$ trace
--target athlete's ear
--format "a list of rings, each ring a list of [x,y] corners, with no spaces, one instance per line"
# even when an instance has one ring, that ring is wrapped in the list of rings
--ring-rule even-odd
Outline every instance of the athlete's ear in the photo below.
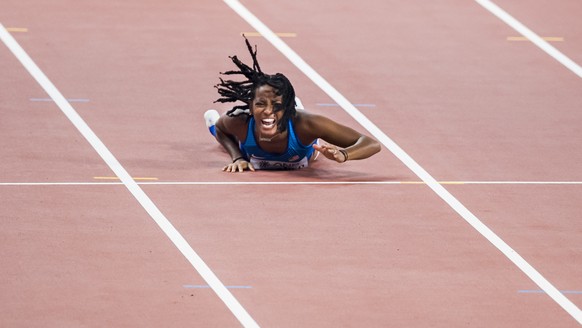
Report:
[[[254,98],[253,98],[246,104],[248,104],[249,110],[250,115],[253,115],[254,102]]]

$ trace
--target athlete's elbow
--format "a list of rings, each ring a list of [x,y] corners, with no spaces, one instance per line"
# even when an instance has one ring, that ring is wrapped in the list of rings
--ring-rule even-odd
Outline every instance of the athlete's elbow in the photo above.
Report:
[[[381,144],[378,142],[374,140],[374,141],[371,148],[372,152],[371,156],[372,155],[374,155],[380,152],[381,150]]]
[[[368,140],[368,146],[369,156],[375,155],[377,153],[381,151],[381,144],[376,140],[372,138],[368,137],[366,137]]]

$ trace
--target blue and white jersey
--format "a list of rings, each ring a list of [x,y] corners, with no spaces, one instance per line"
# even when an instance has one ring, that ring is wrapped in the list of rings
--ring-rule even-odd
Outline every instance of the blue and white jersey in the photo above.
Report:
[[[291,120],[288,121],[288,142],[286,151],[281,154],[274,154],[266,152],[259,147],[254,136],[255,121],[252,116],[249,122],[246,139],[240,146],[242,153],[256,169],[269,170],[293,170],[307,167],[309,159],[315,150],[312,146],[315,142],[307,146],[303,145],[296,136],[293,125]]]

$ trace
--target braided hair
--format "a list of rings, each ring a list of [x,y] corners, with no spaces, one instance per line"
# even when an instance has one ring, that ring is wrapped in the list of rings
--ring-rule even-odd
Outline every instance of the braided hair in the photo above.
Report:
[[[215,86],[220,96],[215,102],[225,103],[241,101],[244,104],[234,106],[231,110],[227,111],[226,115],[232,117],[242,115],[251,116],[250,111],[250,107],[255,95],[255,90],[262,86],[268,85],[274,88],[277,96],[282,96],[283,103],[282,110],[284,110],[283,117],[279,122],[277,127],[280,132],[284,132],[287,128],[287,123],[290,118],[295,116],[296,112],[295,107],[295,91],[290,81],[283,74],[279,73],[272,75],[263,73],[257,60],[257,49],[256,44],[254,51],[247,38],[243,35],[248,50],[252,58],[253,62],[252,68],[241,61],[235,56],[228,56],[239,70],[232,70],[219,73],[222,75],[241,75],[247,79],[242,81],[226,80],[220,78],[220,83]]]

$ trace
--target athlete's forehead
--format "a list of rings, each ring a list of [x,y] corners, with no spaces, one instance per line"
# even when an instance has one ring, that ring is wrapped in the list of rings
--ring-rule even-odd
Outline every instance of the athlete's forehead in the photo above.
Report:
[[[280,100],[283,98],[281,94],[279,94],[278,90],[275,88],[267,84],[259,86],[255,90],[255,99],[259,98],[263,98],[276,99]]]

